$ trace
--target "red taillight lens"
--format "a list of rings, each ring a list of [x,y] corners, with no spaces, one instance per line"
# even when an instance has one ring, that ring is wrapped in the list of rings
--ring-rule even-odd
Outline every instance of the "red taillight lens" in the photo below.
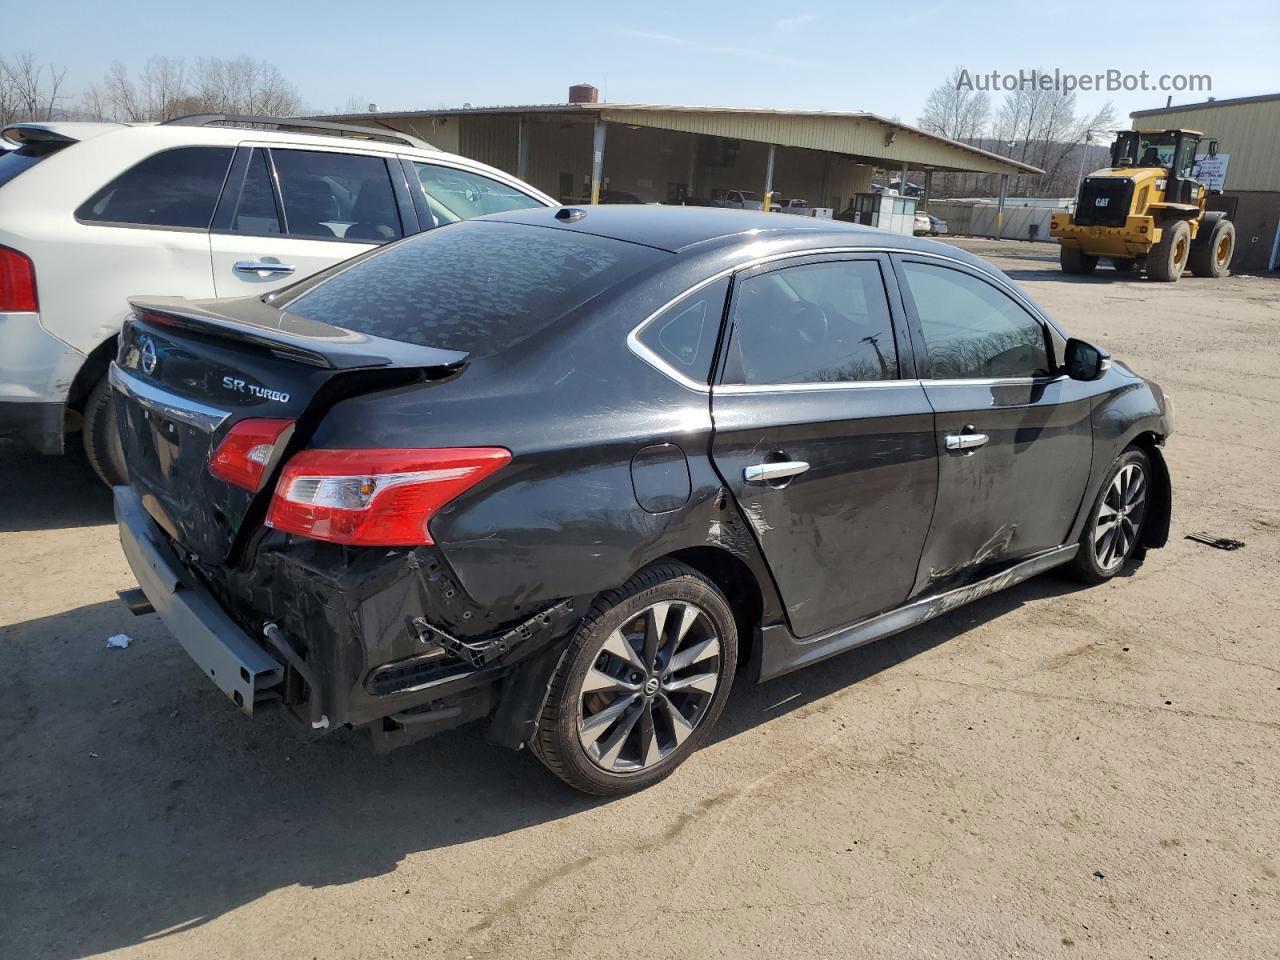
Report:
[[[294,420],[250,418],[236,423],[219,444],[209,463],[209,473],[233,485],[255,493],[260,488],[272,453],[278,440],[294,424]]]
[[[269,526],[281,531],[342,544],[374,546],[408,546],[434,543],[427,524],[439,509],[511,461],[511,453],[504,448],[462,448],[359,450],[312,450],[299,453],[286,464],[274,494],[267,520]]]
[[[38,312],[38,305],[34,264],[29,257],[13,249],[0,246],[0,312]]]

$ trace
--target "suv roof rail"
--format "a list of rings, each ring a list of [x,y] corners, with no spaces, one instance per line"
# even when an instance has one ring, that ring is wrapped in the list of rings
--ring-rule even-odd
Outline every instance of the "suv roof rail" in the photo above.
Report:
[[[392,130],[301,118],[290,118],[237,114],[195,114],[164,121],[162,125],[197,126],[271,126],[302,131],[315,131],[358,139],[369,139],[401,144],[422,149],[435,149],[429,143],[415,136]]]

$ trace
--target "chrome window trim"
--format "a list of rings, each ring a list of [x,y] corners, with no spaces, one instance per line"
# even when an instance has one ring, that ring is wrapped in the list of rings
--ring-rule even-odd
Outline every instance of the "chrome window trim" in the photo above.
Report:
[[[718,384],[713,391],[718,395],[735,395],[761,393],[796,393],[854,389],[916,387],[921,386],[922,381],[914,379],[893,379],[891,380],[828,382],[817,383],[730,385]]]
[[[710,394],[712,387],[692,379],[673,367],[639,340],[640,333],[662,313],[679,301],[708,285],[740,272],[779,261],[835,254],[891,254],[932,259],[948,262],[982,273],[985,278],[996,282],[1036,319],[1066,336],[1049,317],[1043,314],[1003,277],[990,274],[959,258],[929,251],[920,251],[894,246],[860,246],[856,247],[828,247],[766,255],[726,268],[688,288],[664,303],[633,328],[626,337],[626,344],[633,354],[682,386],[695,391]],[[1034,382],[1037,378],[1005,379],[995,380],[910,380],[858,381],[834,384],[819,383],[751,385],[717,385],[715,390],[722,393],[799,391],[910,384],[957,384]]]
[[[1031,377],[976,378],[924,379],[920,381],[926,386],[964,386],[968,385],[1007,386],[1050,384],[1071,379],[1065,373],[1051,376]]]

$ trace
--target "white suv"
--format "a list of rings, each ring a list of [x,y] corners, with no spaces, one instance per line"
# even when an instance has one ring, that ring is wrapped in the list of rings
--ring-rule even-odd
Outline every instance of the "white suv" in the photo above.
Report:
[[[396,132],[311,121],[211,115],[148,125],[101,123],[20,123],[4,129],[3,138],[19,148],[0,153],[0,435],[21,435],[42,453],[62,453],[65,434],[80,429],[90,462],[107,483],[124,481],[106,376],[130,296],[231,297],[265,293],[390,240],[469,217],[523,207],[556,205],[553,199],[513,177]]]

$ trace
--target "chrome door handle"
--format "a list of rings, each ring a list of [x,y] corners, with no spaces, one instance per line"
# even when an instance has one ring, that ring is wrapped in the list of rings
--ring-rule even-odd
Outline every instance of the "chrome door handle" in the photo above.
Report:
[[[945,440],[946,449],[950,451],[971,451],[981,447],[988,443],[989,435],[978,433],[966,433],[957,435],[946,435]]]
[[[745,467],[743,472],[744,480],[749,483],[760,483],[795,476],[806,472],[809,468],[809,463],[798,461],[786,461],[752,465]]]
[[[262,273],[291,274],[296,270],[293,265],[276,262],[258,261],[242,261],[234,262],[233,269],[239,272],[250,273]]]

